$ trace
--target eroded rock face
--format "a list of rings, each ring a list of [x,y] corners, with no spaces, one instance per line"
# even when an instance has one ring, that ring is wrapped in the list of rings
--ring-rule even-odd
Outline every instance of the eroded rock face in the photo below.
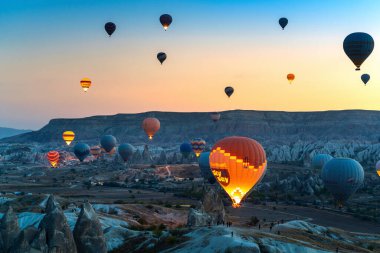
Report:
[[[8,209],[2,218],[0,222],[0,252],[8,252],[16,238],[17,238],[20,231],[18,224],[17,215],[13,211],[12,207],[9,206]]]
[[[47,202],[46,210],[46,214],[39,226],[39,230],[46,230],[46,243],[48,247],[49,253],[77,253],[76,247],[73,236],[71,232],[65,216],[59,205],[55,201],[54,197],[50,196]]]
[[[94,210],[90,204],[87,202],[83,204],[83,205],[78,219],[73,232],[75,241],[77,247],[77,251],[83,253],[106,253],[107,249],[104,235],[98,218]]]

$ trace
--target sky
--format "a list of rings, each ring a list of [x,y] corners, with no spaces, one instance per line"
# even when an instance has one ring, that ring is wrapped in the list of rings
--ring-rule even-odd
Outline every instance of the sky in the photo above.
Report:
[[[311,0],[307,1],[209,0],[53,0],[2,0],[0,7],[0,126],[27,129],[39,129],[54,118],[77,118],[98,115],[152,111],[220,111],[234,109],[296,111],[311,111],[353,109],[380,110],[380,55],[376,43],[380,36],[380,1],[366,0]],[[367,32],[375,39],[375,48],[358,73],[343,51],[342,44],[345,37],[352,32]],[[173,22],[168,31],[164,32],[158,17],[165,12],[173,16]],[[104,31],[104,24],[109,21],[116,23],[117,29],[110,39]],[[92,81],[92,86],[86,94],[82,91],[79,80],[88,76]],[[161,50],[169,56],[161,67],[155,56]],[[280,17],[288,17],[289,23],[284,32],[277,22]],[[229,100],[224,92],[225,86],[234,86],[235,92]],[[365,72],[372,76],[366,87],[362,84],[360,77]],[[287,73],[295,73],[296,79],[290,86],[286,79]]]

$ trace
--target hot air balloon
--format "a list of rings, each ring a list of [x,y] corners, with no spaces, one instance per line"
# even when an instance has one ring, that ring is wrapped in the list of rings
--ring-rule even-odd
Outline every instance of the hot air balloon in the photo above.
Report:
[[[162,65],[164,61],[165,61],[167,57],[166,53],[162,52],[160,52],[157,54],[157,58],[161,64]]]
[[[294,79],[295,79],[295,75],[291,73],[290,72],[287,76],[287,78],[290,84],[291,84]]]
[[[180,151],[182,155],[184,158],[188,158],[192,151],[192,147],[190,143],[186,142],[185,142],[183,143],[182,143],[180,147]]]
[[[82,162],[83,162],[86,157],[90,155],[90,148],[87,144],[81,143],[77,143],[74,147],[74,153],[78,159]]]
[[[107,22],[105,25],[105,29],[108,35],[111,37],[111,36],[114,32],[116,29],[116,25],[112,22]]]
[[[370,79],[370,75],[368,74],[363,74],[361,77],[361,79],[366,86],[367,83]]]
[[[72,131],[65,131],[62,136],[63,140],[65,141],[67,145],[70,145],[71,143],[75,138],[75,133]]]
[[[161,14],[159,21],[160,19],[160,22],[165,30],[166,31],[172,22],[172,17],[168,14],[163,14],[162,16]]]
[[[232,97],[231,96],[234,92],[234,88],[230,86],[229,86],[225,88],[225,92],[228,97]]]
[[[314,156],[312,160],[312,164],[311,164],[313,169],[316,170],[320,171],[326,163],[332,159],[334,158],[331,155],[327,154],[318,154]]]
[[[87,91],[90,87],[92,83],[90,79],[88,78],[83,78],[80,82],[80,84],[82,88],[86,93]]]
[[[111,135],[106,135],[102,137],[100,142],[102,147],[106,152],[110,154],[113,150],[115,147],[117,142],[115,137]]]
[[[143,120],[142,127],[147,135],[148,135],[149,139],[151,140],[156,133],[160,128],[160,121],[156,118],[147,118]]]
[[[376,170],[379,177],[380,175],[380,162],[379,160],[376,164]]]
[[[98,158],[101,154],[101,147],[99,146],[92,146],[90,149],[90,151],[91,155],[92,155],[96,158]]]
[[[193,139],[191,142],[192,149],[196,155],[196,157],[199,157],[200,155],[204,150],[206,146],[206,141],[204,141],[204,140],[200,138],[195,138],[197,139]]]
[[[285,30],[283,29],[287,26],[288,22],[288,19],[283,17],[279,19],[279,23],[283,30]]]
[[[266,171],[267,165],[266,155],[262,146],[256,141],[247,137],[231,136],[218,141],[213,147],[209,157],[211,170],[217,181],[231,198],[233,207],[239,207],[243,199],[251,192],[253,188],[263,177]]]
[[[322,170],[322,179],[324,183],[326,188],[330,191],[339,205],[342,206],[345,201],[353,194],[357,191],[358,188],[362,185],[364,178],[364,171],[361,165],[355,160],[348,158],[334,158],[327,162],[324,166]]]
[[[130,144],[121,144],[118,148],[118,152],[120,156],[121,156],[125,163],[126,162],[127,162],[133,154],[134,152],[134,147]]]
[[[219,121],[221,117],[221,114],[218,112],[212,112],[210,115],[211,119],[215,122]]]
[[[53,168],[54,168],[58,167],[60,155],[59,152],[55,151],[49,151],[46,156],[47,156],[47,159]]]
[[[374,48],[374,40],[369,34],[361,32],[355,32],[357,33],[352,33],[348,35],[345,39],[343,43],[343,48],[346,54],[354,64],[357,68],[356,69],[357,71],[360,70],[360,67],[362,64],[368,57],[372,52]]]
[[[216,180],[211,171],[209,162],[209,158],[210,152],[202,152],[199,158],[199,165],[202,177],[206,180],[208,180],[211,184],[215,183]]]

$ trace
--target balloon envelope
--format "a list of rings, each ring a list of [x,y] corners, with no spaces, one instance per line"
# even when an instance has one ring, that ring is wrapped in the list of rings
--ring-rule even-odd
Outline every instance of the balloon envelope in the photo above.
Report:
[[[334,158],[327,162],[324,166],[322,170],[322,179],[324,183],[326,188],[330,191],[339,205],[342,205],[362,184],[364,180],[364,171],[361,165],[355,160],[348,158]]]
[[[165,30],[166,31],[172,22],[172,17],[168,14],[165,14],[161,15],[159,19],[160,21],[160,22]]]
[[[256,141],[246,137],[233,136],[222,139],[214,145],[210,154],[210,166],[213,174],[217,181],[223,188],[230,197],[233,203],[233,207],[239,207],[241,202],[252,190],[255,185],[262,179],[265,174],[267,166],[266,154],[262,146]]]
[[[348,35],[345,39],[343,43],[343,47],[344,51],[346,54],[354,64],[357,67],[356,70],[360,70],[360,67],[372,52],[374,48],[374,40],[369,34],[361,32],[355,32],[357,33],[352,33]]]
[[[230,97],[234,92],[234,88],[230,86],[229,86],[225,88],[225,92],[228,97]]]
[[[198,158],[200,155],[204,150],[206,146],[206,141],[204,141],[204,140],[200,138],[196,138],[191,141],[192,149]]]
[[[47,159],[53,168],[56,168],[58,166],[59,162],[60,155],[59,152],[55,151],[49,151],[46,156],[47,158]]]
[[[167,57],[166,53],[162,52],[161,52],[157,54],[157,58],[162,65],[163,63],[166,59]]]
[[[185,142],[183,143],[182,143],[180,147],[180,151],[182,155],[184,158],[188,158],[192,151],[192,147],[190,143],[186,142]]]
[[[368,74],[363,74],[361,77],[362,82],[366,85],[370,79],[370,75]]]
[[[111,36],[114,32],[116,29],[116,25],[112,22],[107,22],[105,25],[105,29],[108,35]]]
[[[103,149],[108,153],[110,153],[115,147],[117,142],[115,137],[111,135],[106,135],[102,137],[100,142]]]
[[[71,143],[75,138],[75,133],[72,131],[65,131],[62,136],[63,140],[65,141],[67,145],[70,145]]]
[[[87,144],[81,143],[77,143],[74,147],[74,153],[78,159],[82,162],[83,162],[86,157],[90,155],[90,148]]]
[[[279,19],[279,23],[283,30],[285,30],[283,29],[287,26],[288,22],[288,19],[283,17]]]
[[[150,139],[154,138],[153,137],[160,128],[160,121],[156,118],[147,118],[143,120],[142,127],[144,131],[145,131],[149,138]]]
[[[87,91],[90,87],[92,83],[90,79],[88,78],[83,78],[80,82],[80,84],[82,88],[86,93]]]
[[[118,148],[118,152],[119,154],[126,163],[132,156],[134,152],[134,147],[130,144],[121,144]]]
[[[331,155],[327,154],[318,154],[314,156],[312,160],[312,168],[316,170],[322,170],[323,166],[329,161],[334,158]]]

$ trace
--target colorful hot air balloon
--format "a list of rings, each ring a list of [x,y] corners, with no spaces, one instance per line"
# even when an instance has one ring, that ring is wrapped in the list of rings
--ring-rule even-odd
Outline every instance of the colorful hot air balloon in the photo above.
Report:
[[[221,114],[218,112],[214,112],[210,113],[210,115],[211,119],[215,122],[219,121],[221,117]]]
[[[202,177],[206,180],[208,180],[211,184],[215,183],[216,180],[211,171],[209,161],[210,152],[202,152],[199,158],[199,165]]]
[[[90,155],[90,148],[87,144],[81,143],[77,143],[74,147],[74,153],[78,159],[82,162],[83,162],[86,157]]]
[[[287,78],[290,84],[291,84],[294,79],[295,79],[295,75],[291,73],[290,72],[287,76]]]
[[[167,57],[166,53],[162,52],[160,52],[157,54],[157,58],[161,64],[162,65],[164,61],[165,61]]]
[[[279,23],[283,30],[285,30],[283,29],[287,26],[288,22],[288,19],[283,17],[279,19]]]
[[[147,118],[143,120],[142,127],[145,132],[148,136],[150,140],[154,138],[153,137],[160,128],[160,121],[156,118]]]
[[[90,151],[91,155],[95,157],[96,158],[98,158],[101,154],[101,147],[99,146],[92,146],[90,149]]]
[[[379,177],[380,175],[380,162],[379,160],[376,164],[376,170]]]
[[[112,22],[107,22],[105,25],[105,29],[108,35],[111,37],[111,36],[114,32],[116,29],[116,25]]]
[[[231,96],[234,92],[234,88],[230,86],[228,86],[225,88],[225,92],[228,97],[232,97]]]
[[[180,151],[182,155],[184,158],[188,158],[189,156],[192,152],[192,147],[190,143],[186,142],[182,143],[180,147]]]
[[[332,159],[334,158],[331,155],[327,154],[318,154],[313,157],[312,162],[311,164],[313,169],[316,170],[320,171],[326,163]]]
[[[102,137],[100,143],[101,143],[101,147],[108,153],[110,154],[113,150],[115,147],[117,142],[115,137],[111,135],[106,135]]]
[[[343,43],[343,48],[346,54],[354,64],[357,68],[356,69],[357,71],[360,70],[360,67],[362,64],[368,57],[372,52],[374,48],[374,40],[369,34],[361,32],[355,32],[357,33],[352,33],[348,35],[345,39]]]
[[[62,136],[63,140],[65,141],[67,145],[70,145],[71,143],[75,138],[75,133],[72,131],[65,131]]]
[[[197,139],[193,139],[191,142],[192,149],[196,155],[196,157],[199,157],[200,155],[204,150],[206,146],[206,141],[204,141],[204,140],[200,138],[195,138]]]
[[[87,91],[90,87],[92,83],[90,79],[88,78],[83,78],[80,82],[80,84],[82,88],[86,93]]]
[[[55,151],[49,151],[46,156],[47,156],[47,159],[53,168],[54,168],[58,167],[60,155],[59,152]]]
[[[209,157],[211,170],[217,181],[223,188],[230,197],[234,207],[239,207],[243,199],[251,192],[253,188],[263,177],[266,171],[267,165],[266,155],[262,146],[255,140],[245,137],[232,136],[223,139],[217,142],[213,147]]]
[[[162,16],[161,14],[159,21],[160,19],[160,22],[165,30],[166,31],[172,22],[172,17],[168,14],[163,14]]]
[[[126,162],[132,157],[132,156],[134,152],[134,147],[130,144],[121,144],[118,148],[118,152],[120,156],[121,156],[125,163]]]
[[[324,183],[326,188],[330,191],[339,205],[342,206],[345,201],[353,194],[357,191],[357,190],[362,184],[364,180],[364,171],[361,165],[355,160],[348,158],[334,158],[327,162],[324,166],[322,170],[322,179]]]
[[[368,74],[363,74],[361,77],[362,82],[366,85],[367,83],[370,79],[370,75]]]

